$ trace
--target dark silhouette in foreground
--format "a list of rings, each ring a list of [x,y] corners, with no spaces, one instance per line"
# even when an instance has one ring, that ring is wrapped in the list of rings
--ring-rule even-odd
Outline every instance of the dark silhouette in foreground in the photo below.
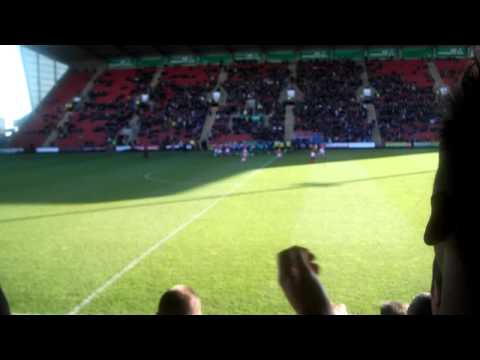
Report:
[[[380,309],[380,314],[383,315],[406,315],[409,306],[406,304],[396,301],[391,301],[383,304]]]
[[[475,235],[478,221],[475,217],[477,211],[472,211],[467,204],[476,204],[473,200],[478,188],[477,177],[472,175],[472,165],[476,162],[470,157],[477,152],[475,138],[478,131],[477,127],[480,110],[478,99],[480,98],[480,66],[478,48],[475,60],[467,69],[459,85],[455,90],[450,100],[449,109],[444,121],[441,135],[438,170],[435,179],[431,201],[431,214],[423,237],[426,244],[434,247],[434,255],[431,289],[432,314],[472,314],[476,284],[473,264],[475,260]]]
[[[421,293],[416,296],[412,301],[409,306],[407,311],[407,315],[428,316],[432,315],[431,294],[426,292],[425,293]]]
[[[2,289],[0,287],[0,315],[10,315],[10,311],[8,302],[5,295],[4,294]]]
[[[165,292],[161,297],[157,313],[157,315],[202,315],[201,304],[200,298],[197,295],[192,288],[182,285],[178,285]]]

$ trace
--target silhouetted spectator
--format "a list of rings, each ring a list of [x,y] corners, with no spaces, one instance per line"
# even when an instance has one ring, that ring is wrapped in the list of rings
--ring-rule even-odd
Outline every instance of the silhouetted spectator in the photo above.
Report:
[[[157,315],[202,315],[201,303],[200,299],[193,289],[184,285],[177,285],[163,294],[160,300]]]
[[[433,314],[472,314],[474,307],[474,295],[478,282],[473,274],[476,254],[475,247],[476,237],[473,233],[477,230],[477,212],[465,205],[475,198],[478,187],[476,176],[472,176],[472,164],[476,161],[468,157],[476,153],[476,138],[478,131],[477,120],[480,116],[480,108],[478,102],[480,95],[480,64],[477,57],[474,62],[466,71],[460,86],[453,94],[448,112],[444,120],[440,141],[439,163],[435,179],[431,201],[431,214],[424,235],[425,243],[434,247],[435,254],[433,264],[431,293]],[[459,190],[468,191],[464,196]]]
[[[432,315],[432,311],[431,294],[429,293],[420,293],[413,299],[408,307],[407,314],[408,315],[416,315],[418,316],[422,315],[429,316],[427,315]]]
[[[383,315],[407,315],[408,305],[400,302],[394,301],[383,303],[380,309],[380,314]]]
[[[8,302],[4,293],[3,292],[3,291],[0,287],[0,315],[10,315],[10,310]]]

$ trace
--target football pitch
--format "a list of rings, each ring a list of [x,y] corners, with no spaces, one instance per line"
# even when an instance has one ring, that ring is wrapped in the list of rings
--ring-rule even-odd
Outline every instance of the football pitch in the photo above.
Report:
[[[423,244],[423,233],[430,211],[430,196],[438,158],[436,150],[330,150],[326,160],[311,164],[306,152],[292,152],[279,159],[267,154],[258,154],[242,164],[238,156],[215,158],[209,153],[151,153],[148,160],[140,153],[25,155],[0,157],[0,283],[8,298],[13,312],[20,314],[154,314],[163,291],[178,283],[192,286],[200,296],[205,314],[294,314],[277,283],[276,254],[291,245],[306,246],[316,255],[321,269],[321,278],[333,303],[345,303],[351,314],[378,314],[380,304],[388,299],[409,302],[417,292],[428,291],[433,250]]]

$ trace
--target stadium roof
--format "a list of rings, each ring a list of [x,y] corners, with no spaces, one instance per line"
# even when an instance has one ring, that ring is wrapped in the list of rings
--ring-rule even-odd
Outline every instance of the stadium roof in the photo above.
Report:
[[[116,58],[136,58],[148,56],[164,56],[186,54],[193,54],[198,55],[202,54],[247,51],[269,51],[293,49],[298,50],[312,48],[324,48],[333,46],[321,45],[28,45],[26,46],[57,61],[69,64],[77,62],[96,61],[104,61]],[[355,47],[365,47],[369,45],[340,45],[342,46],[334,46],[338,48]],[[388,45],[377,45],[380,46],[390,46]]]

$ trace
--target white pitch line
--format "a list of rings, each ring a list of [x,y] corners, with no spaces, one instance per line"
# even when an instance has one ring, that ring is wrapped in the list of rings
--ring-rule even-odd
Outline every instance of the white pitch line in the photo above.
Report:
[[[242,182],[237,184],[227,193],[216,200],[211,204],[184,223],[179,226],[167,235],[154,244],[143,253],[129,262],[124,268],[111,277],[89,295],[69,312],[68,315],[77,315],[82,309],[88,305],[97,297],[109,287],[119,280],[121,278],[128,272],[161,246],[165,242],[172,238],[191,224],[202,216],[224,199],[234,192],[237,188],[261,170],[273,163],[277,158],[272,158],[260,167],[248,175]]]

